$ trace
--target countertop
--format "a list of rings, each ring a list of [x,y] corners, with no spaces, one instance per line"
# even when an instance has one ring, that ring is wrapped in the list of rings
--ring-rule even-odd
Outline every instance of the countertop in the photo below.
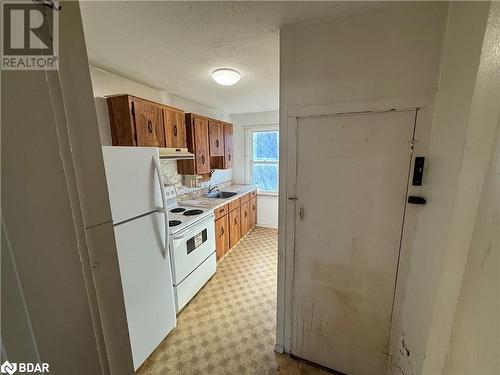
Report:
[[[219,190],[223,191],[234,192],[238,192],[238,194],[232,197],[228,198],[209,198],[203,195],[192,199],[185,200],[179,201],[179,205],[192,206],[205,207],[213,209],[216,209],[227,204],[232,201],[237,199],[246,194],[257,189],[257,186],[253,185],[232,185],[223,187]]]

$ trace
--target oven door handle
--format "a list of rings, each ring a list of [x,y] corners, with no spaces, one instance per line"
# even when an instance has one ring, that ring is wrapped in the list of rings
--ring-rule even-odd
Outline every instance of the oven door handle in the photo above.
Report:
[[[173,237],[173,240],[177,240],[185,238],[188,234],[192,233],[196,234],[200,231],[204,229],[209,229],[209,225],[207,225],[207,221],[213,222],[214,215],[213,214],[205,217],[206,218],[201,219],[199,223],[191,228],[189,227],[184,229]]]
[[[168,237],[169,234],[168,229],[168,211],[166,203],[166,199],[165,190],[162,177],[158,156],[154,154],[153,159],[153,164],[157,174],[159,184],[163,207],[158,210],[164,215],[164,240],[165,238],[164,247],[164,251],[163,256],[166,260],[168,256],[168,246],[169,242]]]

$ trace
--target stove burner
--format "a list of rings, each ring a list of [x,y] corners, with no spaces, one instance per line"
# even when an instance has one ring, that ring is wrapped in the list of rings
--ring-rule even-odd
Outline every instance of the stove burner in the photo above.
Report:
[[[188,210],[183,213],[183,214],[187,216],[191,216],[198,215],[203,213],[203,210],[199,209],[190,209],[192,210]]]
[[[173,227],[181,224],[182,222],[179,220],[169,220],[169,227]]]
[[[178,208],[174,208],[169,211],[172,213],[180,213],[186,211],[186,209],[181,207],[176,207]]]

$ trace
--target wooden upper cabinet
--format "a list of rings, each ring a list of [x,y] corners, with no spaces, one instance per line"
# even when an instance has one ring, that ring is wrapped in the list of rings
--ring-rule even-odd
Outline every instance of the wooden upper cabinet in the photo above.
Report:
[[[197,174],[203,174],[210,173],[209,154],[208,122],[208,120],[200,118],[195,117],[193,120],[194,138],[194,149],[196,165],[196,170]]]
[[[163,147],[186,148],[186,135],[184,113],[182,110],[129,95],[118,95],[107,97],[108,108],[112,140],[113,145],[118,146],[144,146]]]
[[[165,132],[165,139],[166,147],[173,148],[187,148],[186,127],[185,120],[185,116],[184,112],[168,108],[163,108],[163,120]]]
[[[225,153],[224,143],[224,123],[214,120],[209,120],[209,139],[210,157],[216,157],[220,156],[224,157]]]
[[[233,150],[233,125],[228,123],[227,123],[225,124],[224,125],[224,149],[225,147],[224,154],[224,169],[227,169],[232,168]]]
[[[202,174],[209,174],[211,169],[210,169],[208,125],[208,119],[202,116],[188,113],[186,116],[187,149],[195,155],[194,160],[178,160],[178,173],[187,175]]]
[[[134,99],[132,102],[132,112],[134,117],[136,134],[137,146],[165,147],[165,138],[161,112],[159,106],[152,103]]]

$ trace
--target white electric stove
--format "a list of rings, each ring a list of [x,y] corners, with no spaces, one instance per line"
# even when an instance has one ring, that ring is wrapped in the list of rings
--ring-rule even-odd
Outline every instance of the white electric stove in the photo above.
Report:
[[[167,186],[165,190],[167,201],[169,220],[170,255],[173,274],[174,293],[176,305],[176,311],[179,312],[194,296],[200,290],[216,271],[215,238],[214,215],[213,210],[201,207],[184,207],[178,204],[174,186]]]

